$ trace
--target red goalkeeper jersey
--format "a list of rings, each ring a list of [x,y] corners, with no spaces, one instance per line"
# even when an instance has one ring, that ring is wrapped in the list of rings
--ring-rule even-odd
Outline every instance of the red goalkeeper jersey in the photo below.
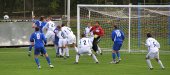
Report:
[[[104,35],[104,31],[101,26],[93,26],[90,31],[91,32],[92,31],[94,35],[97,34],[95,35],[103,36]]]

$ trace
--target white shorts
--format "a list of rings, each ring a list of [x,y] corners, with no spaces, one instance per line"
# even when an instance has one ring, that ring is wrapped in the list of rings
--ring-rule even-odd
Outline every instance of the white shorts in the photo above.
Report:
[[[47,31],[46,35],[45,33],[45,39],[46,37],[48,41],[49,40],[54,41],[55,39],[55,33],[51,31]]]
[[[146,58],[152,59],[155,58],[159,59],[159,52],[158,51],[154,52],[152,52],[150,51],[146,56]]]
[[[71,44],[76,43],[76,36],[75,35],[72,35],[68,36],[67,40],[68,44]]]
[[[66,46],[67,42],[67,40],[65,39],[59,39],[58,43],[58,47],[61,47]]]
[[[89,55],[90,54],[91,56],[92,52],[90,47],[86,47],[84,48],[80,48],[78,51],[79,54],[88,54]]]

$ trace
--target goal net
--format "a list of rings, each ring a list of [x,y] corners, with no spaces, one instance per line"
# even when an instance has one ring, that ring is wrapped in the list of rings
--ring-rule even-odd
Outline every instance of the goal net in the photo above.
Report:
[[[111,39],[111,33],[113,29],[112,25],[118,25],[119,29],[120,29],[125,33],[125,37],[126,37],[122,47],[121,50],[124,50],[128,52],[140,52],[147,51],[147,49],[144,44],[146,39],[146,33],[150,32],[153,36],[155,38],[159,41],[161,46],[160,50],[163,51],[168,51],[170,48],[170,5],[78,5],[77,8],[77,35],[78,41],[80,38],[80,34],[82,34],[88,22],[91,22],[93,26],[95,22],[95,21],[99,21],[102,28],[104,29],[105,33],[104,38],[103,36],[99,44],[103,51],[111,51],[113,43]]]

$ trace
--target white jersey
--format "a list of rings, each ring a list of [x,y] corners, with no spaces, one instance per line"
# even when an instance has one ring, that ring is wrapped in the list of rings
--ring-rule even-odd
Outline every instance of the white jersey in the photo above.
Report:
[[[46,25],[43,27],[47,29],[47,33],[49,31],[52,31],[53,32],[56,27],[55,23],[52,21],[48,21]]]
[[[57,35],[59,39],[65,39],[66,37],[62,31],[58,31]]]
[[[67,39],[68,38],[73,35],[74,35],[70,27],[69,27],[63,26],[65,27],[62,27],[61,31],[63,32],[66,37],[67,35]]]
[[[150,37],[150,39],[149,37],[146,41],[146,44],[145,44],[148,48],[148,52],[151,52],[149,51],[153,52],[157,52],[159,50],[160,46],[159,42],[155,39]]]
[[[85,38],[81,38],[79,42],[79,48],[85,48],[83,49],[90,48],[92,47],[92,44],[89,38],[83,37]]]
[[[92,27],[86,27],[84,33],[86,36],[87,37],[93,37],[93,32],[90,32],[90,31]]]

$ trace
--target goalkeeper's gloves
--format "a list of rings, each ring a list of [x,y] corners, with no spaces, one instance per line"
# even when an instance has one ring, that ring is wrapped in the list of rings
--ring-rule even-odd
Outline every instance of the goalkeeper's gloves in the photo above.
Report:
[[[95,34],[94,37],[95,38],[97,38],[99,36]]]

